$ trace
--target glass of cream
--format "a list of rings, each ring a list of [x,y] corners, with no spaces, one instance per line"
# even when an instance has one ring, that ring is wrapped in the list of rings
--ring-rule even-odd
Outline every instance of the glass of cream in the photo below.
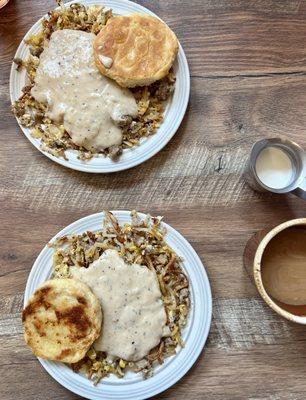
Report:
[[[306,156],[304,150],[298,145],[292,141],[278,138],[264,139],[257,142],[253,145],[245,173],[245,177],[250,186],[257,191],[279,193],[277,194],[292,193],[306,200],[306,192],[303,188],[306,183]]]

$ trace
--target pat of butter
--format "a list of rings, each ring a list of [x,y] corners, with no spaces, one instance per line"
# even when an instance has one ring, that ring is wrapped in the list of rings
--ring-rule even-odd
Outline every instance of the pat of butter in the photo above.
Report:
[[[111,67],[113,63],[113,59],[109,57],[101,55],[99,55],[99,58],[102,63],[105,67],[105,68],[109,68]]]

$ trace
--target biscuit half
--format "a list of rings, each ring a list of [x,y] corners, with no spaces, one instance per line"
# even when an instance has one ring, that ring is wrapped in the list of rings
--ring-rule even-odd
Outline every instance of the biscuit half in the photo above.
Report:
[[[97,36],[94,42],[94,55],[96,64],[102,74],[114,80],[120,85],[124,87],[146,86],[156,81],[161,79],[167,75],[178,53],[178,41],[173,31],[164,23],[157,18],[148,15],[136,14],[132,14],[128,16],[115,16],[110,19]]]
[[[23,311],[22,317],[25,341],[31,348],[35,355],[42,358],[70,363],[75,363],[83,358],[91,345],[100,335],[102,320],[102,313],[99,301],[88,286],[82,282],[74,279],[53,279],[46,282],[36,290],[29,300],[27,305]]]

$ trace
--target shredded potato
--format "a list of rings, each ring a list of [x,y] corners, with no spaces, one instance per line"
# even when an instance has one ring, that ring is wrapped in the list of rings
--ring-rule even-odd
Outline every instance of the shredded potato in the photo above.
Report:
[[[155,348],[143,359],[136,362],[132,362],[120,359],[110,359],[106,353],[97,351],[92,346],[84,359],[70,367],[76,372],[81,371],[96,383],[111,373],[121,377],[129,370],[136,372],[142,372],[145,378],[151,376],[155,363],[162,363],[165,358],[175,354],[177,346],[183,346],[181,331],[186,323],[190,305],[189,290],[189,282],[180,265],[181,260],[167,244],[165,240],[166,231],[160,226],[161,219],[148,216],[145,220],[141,220],[135,211],[131,213],[133,223],[120,226],[113,214],[106,211],[102,229],[95,232],[86,232],[80,235],[63,236],[49,245],[54,248],[53,265],[53,278],[70,278],[69,266],[77,266],[81,268],[86,268],[94,261],[98,259],[106,249],[116,249],[128,264],[137,263],[144,265],[156,272],[167,316],[168,336],[162,338],[160,344]]]
[[[17,66],[17,70],[24,67],[27,71],[28,85],[24,87],[22,96],[12,105],[12,110],[22,126],[29,128],[33,137],[41,140],[42,148],[55,156],[67,159],[66,150],[78,150],[78,158],[86,161],[99,154],[103,154],[114,158],[119,156],[124,148],[131,148],[139,144],[140,139],[154,134],[160,126],[163,119],[164,103],[170,96],[174,90],[175,78],[173,70],[163,79],[147,87],[136,88],[132,89],[138,106],[138,116],[127,120],[122,128],[123,132],[123,143],[119,146],[113,146],[98,153],[94,153],[80,146],[74,144],[62,125],[58,125],[46,116],[47,106],[35,100],[31,95],[31,89],[34,85],[35,74],[39,63],[39,57],[54,31],[61,29],[74,29],[97,34],[112,15],[112,11],[101,6],[86,6],[76,3],[66,8],[61,1],[57,1],[61,8],[49,12],[47,18],[43,19],[41,32],[30,36],[26,41],[30,49],[30,55],[27,60],[15,59],[14,61]]]

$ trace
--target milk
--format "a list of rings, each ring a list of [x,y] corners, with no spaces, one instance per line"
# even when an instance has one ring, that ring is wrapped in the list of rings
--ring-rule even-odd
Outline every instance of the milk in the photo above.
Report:
[[[259,154],[256,161],[255,167],[256,173],[260,181],[265,185],[273,189],[281,189],[287,187],[293,180],[294,176],[294,172],[292,162],[288,154],[280,148],[271,146],[263,149]]]

